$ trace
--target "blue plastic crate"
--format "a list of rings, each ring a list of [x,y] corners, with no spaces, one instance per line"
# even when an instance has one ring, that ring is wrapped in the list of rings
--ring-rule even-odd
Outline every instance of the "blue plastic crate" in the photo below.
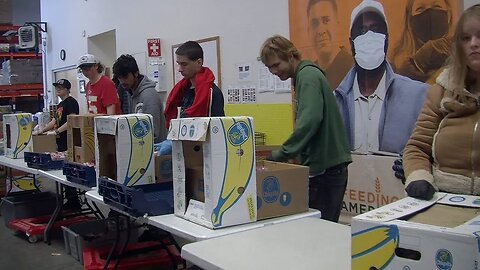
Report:
[[[75,183],[83,185],[89,187],[96,187],[96,174],[95,167],[76,163],[65,162],[63,168],[63,173],[66,177],[67,180]]]
[[[169,214],[173,213],[173,182],[141,185],[128,187],[108,179],[105,177],[98,177],[98,193],[103,196],[104,202],[130,214],[137,217],[142,216],[146,214],[150,216]]]
[[[32,168],[44,170],[57,170],[62,169],[64,162],[64,160],[52,160],[50,153],[25,152],[24,155],[24,160],[27,164],[27,166]]]

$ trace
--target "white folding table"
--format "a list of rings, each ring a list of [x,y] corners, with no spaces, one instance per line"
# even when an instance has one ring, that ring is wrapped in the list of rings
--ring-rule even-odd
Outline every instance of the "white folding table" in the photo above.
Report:
[[[256,269],[335,269],[342,270],[351,269],[351,236],[350,227],[316,218],[303,218],[278,224],[237,233],[184,245],[181,254],[182,258],[204,269],[227,269],[231,270]]]

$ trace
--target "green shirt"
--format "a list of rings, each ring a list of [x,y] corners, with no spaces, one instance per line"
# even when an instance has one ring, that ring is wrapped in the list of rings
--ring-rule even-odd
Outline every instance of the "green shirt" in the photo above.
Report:
[[[294,99],[294,117],[295,123],[293,132],[290,136],[283,144],[280,149],[272,152],[273,159],[277,161],[284,161],[298,156],[301,164],[310,167],[310,175],[320,174],[326,169],[339,164],[352,162],[345,129],[337,105],[335,98],[330,88],[322,71],[316,66],[312,62],[304,60],[297,66],[293,80],[295,92]]]

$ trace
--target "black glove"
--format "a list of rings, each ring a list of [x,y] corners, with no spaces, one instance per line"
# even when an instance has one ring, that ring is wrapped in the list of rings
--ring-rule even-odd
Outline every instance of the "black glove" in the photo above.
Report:
[[[395,177],[401,180],[404,185],[405,183],[405,178],[403,166],[403,159],[401,158],[395,160],[392,166],[392,168],[394,172]]]
[[[418,180],[410,183],[405,189],[408,195],[408,196],[424,200],[430,200],[433,196],[435,192],[435,190],[433,186],[428,181],[424,180]]]

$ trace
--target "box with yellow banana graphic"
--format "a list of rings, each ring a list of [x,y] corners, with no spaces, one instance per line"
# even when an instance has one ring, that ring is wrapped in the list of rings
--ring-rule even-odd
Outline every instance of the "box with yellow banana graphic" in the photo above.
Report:
[[[15,158],[24,158],[24,152],[30,152],[33,150],[32,139],[32,115],[29,113],[20,113],[18,114],[7,114],[3,115],[3,119],[4,143],[4,151],[6,157]]]
[[[214,117],[212,118],[187,118],[172,120],[167,139],[172,140],[172,152],[174,195],[174,214],[191,221],[213,229],[256,221],[257,217],[255,156],[253,120],[251,117]],[[187,178],[187,171],[195,171],[198,166],[203,166],[204,199],[201,201],[188,192],[189,181],[194,181]]]
[[[377,269],[478,269],[480,258],[480,197],[437,192],[430,201],[426,201],[408,197],[360,215],[353,217],[351,225],[352,235],[352,270]]]
[[[94,127],[94,117],[100,115],[94,115],[90,114],[86,115],[72,115],[67,115],[67,161],[71,162],[86,163],[94,163],[95,161]]]
[[[128,186],[151,184],[155,183],[153,147],[153,131],[152,116],[147,114],[129,114],[125,115],[103,116],[95,117],[95,150],[96,172],[98,177],[103,176],[107,177],[123,185]]]

